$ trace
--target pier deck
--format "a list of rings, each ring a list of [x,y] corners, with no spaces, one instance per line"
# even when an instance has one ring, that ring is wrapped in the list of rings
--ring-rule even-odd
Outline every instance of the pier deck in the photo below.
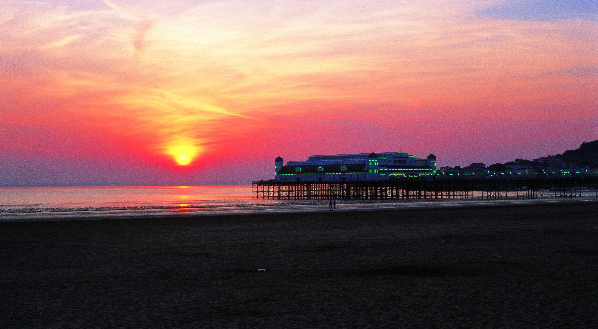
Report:
[[[588,178],[504,178],[430,179],[431,178],[379,181],[331,182],[278,182],[273,180],[265,181],[256,181],[252,183],[252,192],[254,197],[258,199],[281,199],[304,200],[333,199],[358,200],[415,199],[509,199],[515,198],[530,199],[551,197],[556,198],[576,198],[584,196],[592,196],[598,198],[598,177]]]

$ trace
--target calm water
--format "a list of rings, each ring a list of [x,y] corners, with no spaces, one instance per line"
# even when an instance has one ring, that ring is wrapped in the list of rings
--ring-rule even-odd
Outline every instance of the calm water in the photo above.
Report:
[[[209,214],[323,211],[328,209],[328,202],[324,200],[265,200],[252,198],[251,185],[243,186],[155,186],[133,187],[48,187],[0,188],[0,221],[25,220],[56,220],[72,218],[91,219],[109,216],[119,216],[128,217],[135,216]],[[338,201],[337,206],[338,210],[345,211],[367,209],[399,209],[429,207],[451,207],[474,203],[478,205],[502,203],[541,202],[560,202],[564,200],[546,198],[535,200],[514,199],[512,195],[508,200],[409,200],[387,201]]]
[[[261,200],[253,200],[251,196],[251,186],[145,186],[141,187],[39,187],[17,188],[0,188],[0,220],[61,218],[70,217],[95,217],[119,215],[126,216],[178,213],[236,211],[263,206],[268,203]]]

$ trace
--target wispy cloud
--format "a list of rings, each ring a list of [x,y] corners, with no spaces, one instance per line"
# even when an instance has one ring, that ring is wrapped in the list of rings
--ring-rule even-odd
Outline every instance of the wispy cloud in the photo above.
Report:
[[[590,78],[598,80],[598,66],[594,66],[596,67],[576,67],[569,69],[552,72],[552,74],[561,75],[570,75]]]
[[[72,43],[81,38],[81,34],[75,34],[63,38],[57,41],[52,42],[46,46],[42,47],[43,48],[53,48],[62,47]]]
[[[571,19],[585,19],[594,21],[598,21],[598,3],[594,0],[572,0],[568,1],[558,0],[508,0],[490,8],[478,11],[480,15],[490,17],[501,19],[536,21],[557,21]]]

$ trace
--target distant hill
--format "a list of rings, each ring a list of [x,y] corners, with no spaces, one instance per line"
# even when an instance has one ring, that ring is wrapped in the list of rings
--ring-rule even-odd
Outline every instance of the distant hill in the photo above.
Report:
[[[575,167],[584,167],[588,166],[594,168],[598,168],[598,140],[595,141],[582,143],[578,149],[565,151],[562,155],[563,161],[574,164]]]
[[[582,143],[578,149],[565,151],[564,153],[555,155],[554,158],[561,158],[559,160],[569,168],[583,168],[587,167],[594,168],[598,168],[598,140],[594,141]],[[536,166],[538,165],[537,161],[527,160],[516,160],[505,163],[497,163],[487,167],[490,169],[497,171],[504,171],[508,165],[513,165],[515,164]]]

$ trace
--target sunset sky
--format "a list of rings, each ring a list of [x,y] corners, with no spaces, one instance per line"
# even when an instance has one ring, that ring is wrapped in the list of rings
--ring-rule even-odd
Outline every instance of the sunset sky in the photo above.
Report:
[[[246,184],[258,179],[273,178],[274,157],[304,161],[309,155],[401,151],[425,158],[430,152],[437,156],[439,166],[505,162],[518,158],[531,159],[577,148],[584,141],[598,140],[598,3],[594,0],[569,1],[539,0],[394,0],[220,1],[198,0],[165,1],[119,0],[0,0],[0,186]]]

